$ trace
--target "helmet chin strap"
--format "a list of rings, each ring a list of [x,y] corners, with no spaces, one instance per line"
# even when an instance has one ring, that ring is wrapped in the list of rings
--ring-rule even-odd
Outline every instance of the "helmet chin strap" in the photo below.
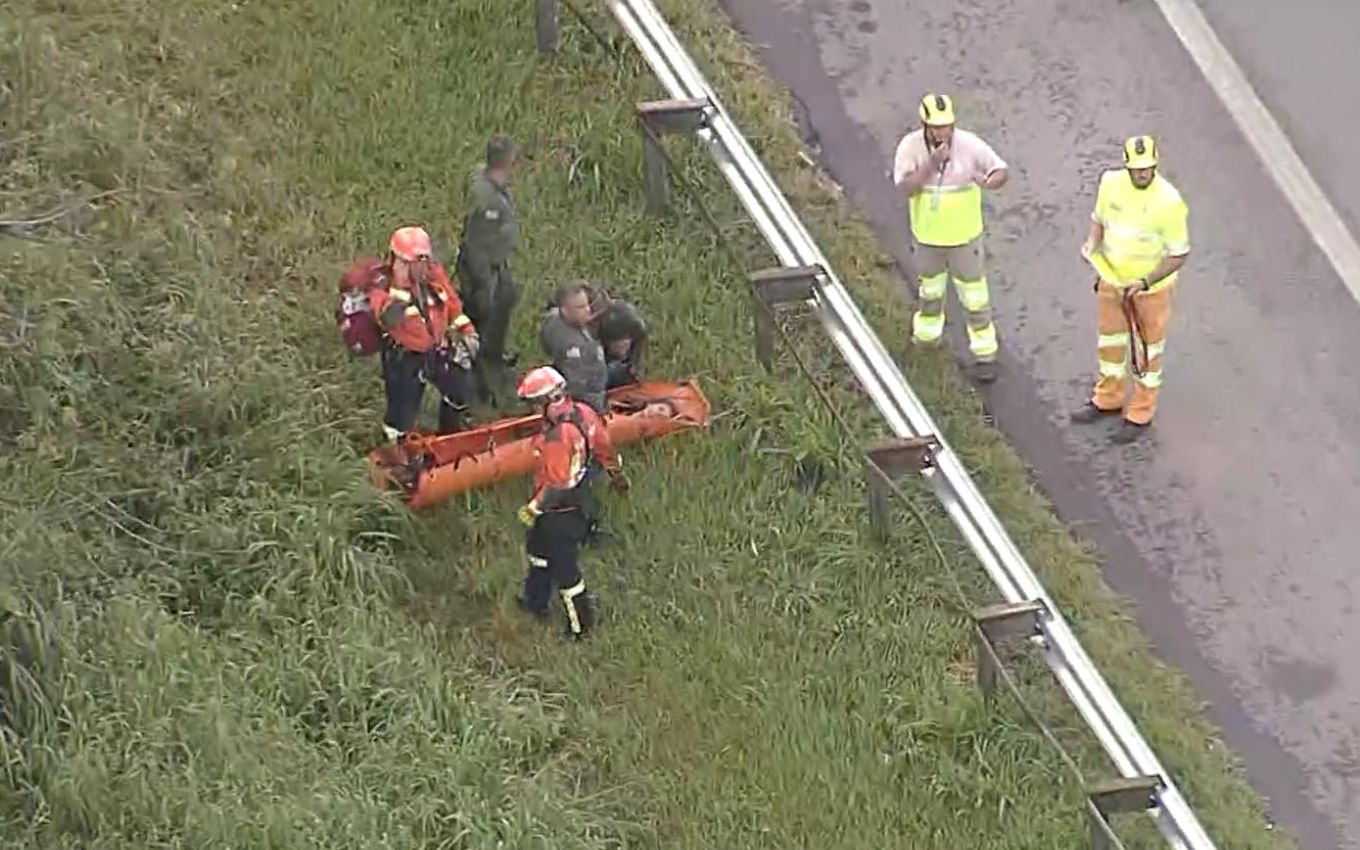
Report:
[[[933,150],[945,143],[942,141],[937,141],[933,139],[929,129],[930,125],[923,121],[922,124],[923,136],[926,142],[928,150]]]
[[[555,412],[559,412],[566,398],[565,394],[559,393],[559,394],[548,396],[543,401],[543,415],[547,418],[552,419]]]

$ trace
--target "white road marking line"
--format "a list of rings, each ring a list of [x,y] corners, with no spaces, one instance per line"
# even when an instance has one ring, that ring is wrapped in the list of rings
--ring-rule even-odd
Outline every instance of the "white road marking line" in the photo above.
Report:
[[[1220,41],[1194,0],[1156,0],[1158,7],[1248,140],[1316,243],[1326,256],[1353,297],[1360,303],[1360,246],[1299,157],[1285,133],[1261,101],[1238,65]]]

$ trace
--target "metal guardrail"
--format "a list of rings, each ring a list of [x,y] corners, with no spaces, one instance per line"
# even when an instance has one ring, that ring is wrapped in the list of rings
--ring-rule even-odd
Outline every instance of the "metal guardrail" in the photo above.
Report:
[[[1215,845],[1083,647],[922,404],[831,268],[830,264],[651,0],[607,0],[611,12],[672,98],[678,101],[702,102],[702,116],[694,135],[707,146],[718,167],[785,269],[816,268],[812,303],[828,333],[894,433],[903,438],[929,438],[936,441],[932,467],[923,470],[945,510],[1007,602],[1035,613],[1031,640],[1041,647],[1044,660],[1126,783],[1108,792],[1103,803],[1092,797],[1101,822],[1092,824],[1093,838],[1101,843],[1097,832],[1111,838],[1103,816],[1113,809],[1146,809],[1169,844],[1178,850],[1215,850]],[[1119,795],[1138,797],[1141,789],[1142,800],[1131,806],[1117,801]]]

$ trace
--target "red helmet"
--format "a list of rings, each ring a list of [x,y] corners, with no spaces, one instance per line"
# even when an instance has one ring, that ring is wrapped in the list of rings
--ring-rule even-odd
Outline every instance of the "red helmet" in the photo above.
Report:
[[[398,229],[392,235],[390,241],[390,250],[399,259],[409,262],[431,259],[433,250],[431,238],[424,228],[416,226],[407,226]]]
[[[528,401],[551,400],[561,395],[566,383],[565,379],[558,370],[550,366],[540,366],[529,371],[518,384],[517,391],[518,398]]]

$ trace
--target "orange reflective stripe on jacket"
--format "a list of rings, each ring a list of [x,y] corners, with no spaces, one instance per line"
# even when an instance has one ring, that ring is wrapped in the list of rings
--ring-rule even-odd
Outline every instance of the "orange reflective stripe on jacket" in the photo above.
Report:
[[[535,439],[534,452],[538,460],[534,478],[534,490],[529,503],[541,511],[550,510],[584,481],[591,456],[597,457],[602,465],[609,470],[618,469],[618,460],[607,430],[598,414],[582,402],[573,402],[571,410]]]
[[[402,286],[391,283],[385,287],[376,287],[370,294],[370,302],[373,312],[390,338],[403,347],[416,352],[424,352],[440,345],[444,334],[451,322],[456,329],[465,334],[473,333],[474,327],[464,314],[460,298],[452,286],[442,265],[435,263],[430,278],[425,284],[425,311],[429,324],[417,305],[414,285]],[[406,304],[404,310],[397,310],[395,305]]]

